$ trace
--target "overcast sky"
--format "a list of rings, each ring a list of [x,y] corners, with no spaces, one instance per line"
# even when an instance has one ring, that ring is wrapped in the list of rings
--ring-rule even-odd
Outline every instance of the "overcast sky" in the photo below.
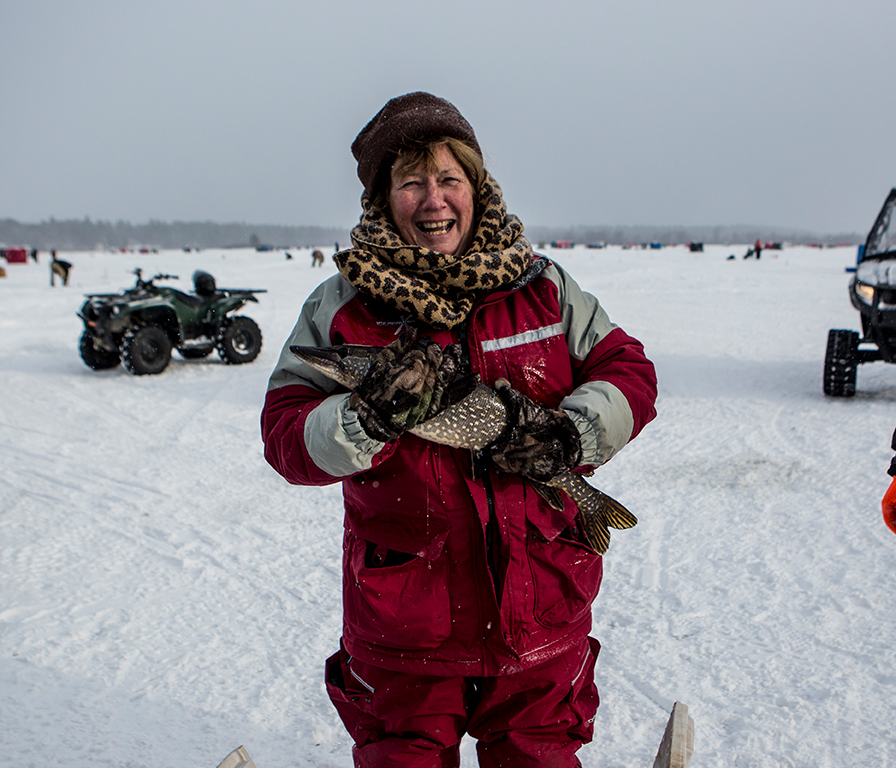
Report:
[[[769,225],[827,233],[867,231],[896,177],[896,95],[893,72],[896,0],[538,0],[429,2],[425,0],[152,0],[0,0],[0,216],[25,222],[84,217],[112,221],[208,221],[349,227],[358,219],[361,189],[349,144],[388,98],[419,89],[452,100],[472,125],[510,209],[530,225]]]

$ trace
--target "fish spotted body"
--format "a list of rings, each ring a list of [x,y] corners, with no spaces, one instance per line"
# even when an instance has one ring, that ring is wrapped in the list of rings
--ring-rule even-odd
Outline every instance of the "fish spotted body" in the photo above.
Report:
[[[480,381],[467,396],[442,410],[432,417],[408,430],[412,434],[426,440],[456,448],[480,450],[491,444],[506,430],[508,415],[506,406],[495,390]],[[582,516],[584,533],[590,545],[600,554],[606,553],[610,539],[609,528],[624,529],[635,526],[638,520],[621,504],[592,486],[577,472],[563,472],[545,484],[529,481],[542,496],[555,507],[562,508],[562,502],[555,491],[562,491],[574,501]],[[372,346],[347,344],[335,347],[320,348],[294,345],[289,350],[306,364],[350,390],[354,390],[361,382],[382,348]]]

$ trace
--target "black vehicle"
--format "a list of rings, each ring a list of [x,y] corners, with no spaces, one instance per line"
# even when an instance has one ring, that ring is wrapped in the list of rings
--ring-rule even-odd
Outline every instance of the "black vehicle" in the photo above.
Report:
[[[850,302],[860,312],[862,332],[839,329],[829,331],[824,370],[824,394],[848,398],[855,394],[858,364],[881,360],[896,364],[896,220],[893,215],[896,204],[896,187],[889,194],[868,236],[863,249],[860,247],[855,274],[849,285]]]
[[[148,280],[142,280],[142,269],[134,269],[136,285],[122,293],[89,295],[78,314],[86,326],[80,340],[80,354],[85,363],[95,371],[113,368],[123,361],[127,370],[136,375],[157,374],[163,371],[170,361],[172,348],[176,348],[182,357],[189,359],[207,357],[215,348],[225,363],[234,364],[249,363],[258,356],[262,345],[262,334],[256,323],[248,317],[231,315],[249,301],[258,302],[254,294],[267,292],[259,289],[217,289],[213,275],[198,270],[193,274],[194,293],[185,293],[174,288],[155,286],[155,281],[177,279],[175,275],[158,274]]]

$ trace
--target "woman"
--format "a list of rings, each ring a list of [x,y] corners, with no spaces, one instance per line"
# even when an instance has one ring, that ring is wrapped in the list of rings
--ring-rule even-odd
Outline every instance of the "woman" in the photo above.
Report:
[[[326,664],[327,691],[354,741],[356,766],[456,766],[461,735],[475,736],[481,766],[575,766],[575,751],[591,738],[598,697],[592,676],[599,646],[588,634],[602,571],[601,557],[585,543],[573,503],[559,512],[542,500],[527,479],[544,481],[573,467],[585,471],[604,464],[655,416],[656,375],[640,344],[611,323],[598,302],[548,259],[533,253],[517,217],[507,214],[499,187],[483,167],[482,154],[471,126],[451,103],[422,92],[391,99],[361,132],[351,147],[364,188],[362,220],[352,233],[353,247],[334,256],[339,272],[310,295],[272,376],[261,420],[266,458],[290,483],[315,486],[342,481],[345,504],[343,575],[344,624],[341,648]],[[497,381],[515,419],[498,442],[476,456],[420,439],[407,431],[432,413],[436,390],[443,394],[468,383],[471,370],[490,386]],[[288,350],[289,345],[333,346],[345,343],[388,346],[359,388],[350,394],[298,361]]]

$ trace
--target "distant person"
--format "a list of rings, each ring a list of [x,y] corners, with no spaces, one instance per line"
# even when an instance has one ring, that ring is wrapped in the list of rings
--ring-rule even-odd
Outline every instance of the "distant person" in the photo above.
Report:
[[[38,249],[34,248],[32,248],[30,254],[32,260],[36,263],[38,263],[39,259],[38,258]]]
[[[67,286],[72,266],[69,262],[58,259],[55,250],[51,250],[51,256],[52,260],[50,266],[51,287],[55,287],[55,278],[58,276],[61,280],[63,286]]]
[[[312,254],[312,267],[318,266],[323,267],[324,265],[324,256],[321,250],[314,250]]]
[[[755,257],[758,261],[761,256],[762,247],[762,243],[758,238],[754,246]]]

